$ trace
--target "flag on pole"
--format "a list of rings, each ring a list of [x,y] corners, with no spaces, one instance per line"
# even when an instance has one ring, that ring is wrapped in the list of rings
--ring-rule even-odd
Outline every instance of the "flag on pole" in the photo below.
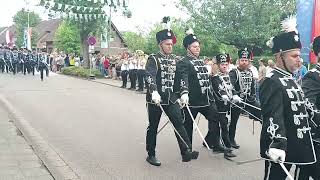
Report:
[[[314,8],[314,4],[316,0],[298,0],[297,3],[297,28],[299,32],[301,42],[302,46],[301,52],[301,56],[305,62],[309,64],[310,62],[310,45],[312,41],[312,36],[311,38],[312,30],[312,18],[314,14],[313,12]]]
[[[31,40],[32,32],[32,28],[30,27],[28,28],[27,29],[27,49],[30,50],[31,50],[32,43]]]
[[[315,37],[320,36],[320,22],[319,24],[320,20],[320,2],[319,0],[315,0],[314,8],[313,13],[314,13],[313,17],[312,32],[312,42]],[[316,64],[317,63],[316,58],[314,54],[315,53],[310,52],[310,61],[312,64]]]

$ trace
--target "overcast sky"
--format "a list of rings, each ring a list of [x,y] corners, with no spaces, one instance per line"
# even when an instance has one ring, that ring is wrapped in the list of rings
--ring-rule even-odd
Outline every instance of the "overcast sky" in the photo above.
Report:
[[[175,7],[175,2],[178,0],[129,0],[129,7],[132,12],[132,18],[128,19],[123,17],[120,13],[113,14],[113,21],[120,31],[124,31],[129,30],[138,31],[135,27],[139,27],[143,29],[148,29],[154,24],[160,22],[163,16],[170,16],[178,18],[187,18],[185,14]],[[0,6],[0,27],[13,25],[12,18],[16,12],[27,6],[26,5],[26,0],[6,0],[6,3]],[[47,14],[43,8],[34,6],[41,0],[27,0],[30,4],[30,9],[36,11],[43,19],[47,19]]]

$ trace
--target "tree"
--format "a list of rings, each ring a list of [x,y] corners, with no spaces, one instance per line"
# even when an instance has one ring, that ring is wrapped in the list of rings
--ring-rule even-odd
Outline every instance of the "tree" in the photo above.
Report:
[[[204,32],[197,29],[194,29],[194,31],[200,41],[201,45],[202,43],[201,50],[201,56],[208,56],[212,57],[220,52],[222,47],[225,49],[228,47],[224,46],[221,46],[221,44],[216,42],[213,37],[203,33]],[[182,55],[180,56],[186,55],[186,50],[183,45],[183,40],[186,35],[185,30],[189,28],[190,23],[176,20],[173,20],[172,25],[171,27],[177,38],[177,43],[174,47],[173,52],[178,55]],[[150,32],[148,36],[147,35],[146,45],[146,49],[145,51],[150,54],[151,53],[155,53],[159,51],[158,45],[157,45],[155,37],[156,37],[156,33],[162,29],[162,26],[158,23]]]
[[[233,45],[239,48],[245,47],[254,48],[261,51],[261,49],[266,48],[265,43],[268,39],[276,34],[280,31],[280,22],[283,15],[295,12],[295,0],[217,0],[213,1],[201,0],[196,1],[192,0],[180,0],[180,7],[185,10],[191,15],[191,19],[194,23],[199,31],[207,36],[211,36],[219,42],[229,45]]]
[[[145,51],[146,47],[146,39],[141,35],[134,32],[127,32],[123,33],[123,36],[127,46],[129,47],[127,48],[133,51],[137,50],[141,50]]]
[[[81,44],[81,52],[84,58],[86,68],[88,68],[90,65],[87,40],[90,35],[94,35],[99,38],[102,31],[103,32],[105,28],[109,27],[107,32],[110,32],[110,20],[108,20],[108,27],[105,19],[107,19],[106,12],[108,9],[113,11],[122,10],[127,17],[131,17],[131,12],[127,8],[127,0],[98,0],[74,0],[70,1],[64,0],[41,0],[40,5],[43,6],[47,9],[52,13],[61,13],[63,17],[67,20],[72,24],[76,25],[79,29],[80,40]],[[110,39],[110,36],[107,38]]]
[[[25,30],[28,26],[28,12],[29,14],[29,27],[31,27],[31,28],[36,26],[40,23],[41,19],[39,15],[34,12],[29,12],[24,9],[22,9],[15,14],[13,18],[13,22],[15,23],[17,36],[16,44],[19,48],[20,47],[24,45],[24,32]],[[34,30],[32,30],[32,34],[31,38],[32,46],[36,46],[36,42],[38,35],[38,33]]]
[[[54,45],[59,51],[63,51],[67,53],[73,53],[80,54],[80,37],[79,30],[75,25],[68,22],[63,22],[59,27],[55,35]]]

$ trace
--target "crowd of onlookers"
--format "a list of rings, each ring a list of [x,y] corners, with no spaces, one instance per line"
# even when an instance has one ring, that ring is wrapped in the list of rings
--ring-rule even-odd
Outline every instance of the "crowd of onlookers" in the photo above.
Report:
[[[104,76],[106,78],[122,80],[122,88],[126,88],[128,79],[132,82],[129,88],[131,90],[144,91],[144,83],[145,65],[147,61],[148,55],[144,54],[144,51],[138,50],[132,53],[126,52],[119,53],[118,55],[108,56],[101,53],[98,53],[91,55],[91,67],[100,71]],[[62,67],[77,66],[82,66],[83,62],[83,58],[77,55],[73,54],[58,53],[54,52],[55,53],[50,54],[50,59],[51,69],[53,72],[60,71]],[[250,70],[252,71],[253,77],[256,81],[258,89],[260,83],[262,82],[275,66],[274,60],[270,59],[260,59],[257,67],[253,65],[253,61],[251,61],[250,66]],[[210,74],[215,74],[218,72],[218,68],[214,60],[216,59],[204,58],[205,63]],[[307,71],[307,68],[303,64],[302,58],[298,69],[293,75],[296,79],[299,83]],[[230,62],[229,66],[229,70],[237,67],[237,61],[234,63]]]

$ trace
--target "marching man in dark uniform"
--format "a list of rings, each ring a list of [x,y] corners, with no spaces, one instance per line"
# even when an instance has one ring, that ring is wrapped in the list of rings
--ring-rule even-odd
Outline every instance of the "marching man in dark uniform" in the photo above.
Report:
[[[13,66],[12,63],[12,53],[9,47],[7,45],[5,48],[5,55],[4,53],[5,57],[5,68],[7,73],[9,73]]]
[[[237,149],[240,147],[235,140],[237,123],[241,112],[241,107],[245,110],[250,113],[250,118],[254,118],[258,121],[261,117],[261,113],[260,110],[244,104],[240,102],[246,103],[258,108],[260,107],[256,100],[256,96],[255,81],[252,73],[249,68],[250,61],[252,53],[245,48],[238,51],[239,61],[238,59],[239,64],[236,69],[232,69],[229,73],[231,83],[234,88],[236,93],[233,97],[233,102],[238,104],[233,105],[231,111],[231,120],[229,128],[229,134],[232,147]]]
[[[29,56],[29,66],[30,72],[33,74],[31,75],[35,75],[35,69],[37,65],[38,59],[37,53],[35,49],[33,49],[32,52],[30,50],[28,54]]]
[[[12,63],[12,67],[13,75],[15,75],[18,71],[19,55],[19,53],[16,47],[14,46],[12,49],[12,53],[11,54],[12,58],[11,61],[12,59],[11,65]]]
[[[305,94],[306,99],[307,98],[311,105],[313,110],[311,110],[315,115],[319,115],[320,105],[320,36],[319,36],[315,38],[313,42],[312,49],[315,55],[316,55],[317,61],[316,67],[312,69],[306,74],[302,80],[302,88]],[[305,179],[309,179],[310,176],[314,179],[320,179],[320,137],[319,128],[318,124],[313,121],[311,124],[314,145],[317,159],[317,162],[314,164],[306,166],[306,168],[299,168],[301,169],[299,170],[303,172],[300,177]]]
[[[228,72],[228,70],[230,58],[228,54],[220,54],[216,55],[216,61],[218,65],[219,70],[218,73],[212,76],[211,77],[212,86],[214,91],[214,96],[216,104],[218,109],[219,115],[219,121],[221,129],[222,139],[225,146],[224,156],[227,158],[231,157],[235,157],[235,156],[232,152],[228,128],[228,117],[226,116],[230,115],[230,103],[233,99],[233,94],[235,93],[231,84],[230,79]],[[208,139],[214,134],[207,133],[206,139]],[[220,132],[219,135],[219,140],[220,138]]]
[[[269,73],[260,87],[260,96],[263,119],[260,142],[260,153],[262,157],[266,159],[265,164],[265,180],[285,180],[287,176],[282,165],[284,165],[289,172],[291,167],[294,163],[297,167],[295,175],[295,179],[300,179],[304,172],[298,169],[309,167],[305,165],[316,163],[316,159],[314,147],[311,134],[311,126],[309,125],[320,119],[314,117],[308,110],[310,110],[310,104],[305,97],[301,88],[295,81],[292,75],[295,70],[300,59],[300,53],[301,45],[298,32],[296,28],[296,19],[293,17],[289,17],[282,22],[282,27],[284,32],[270,39],[267,44],[271,48],[276,60],[276,66],[274,70]]]
[[[6,63],[5,62],[5,50],[3,45],[1,43],[0,46],[0,70],[3,74],[4,72]]]
[[[181,60],[177,64],[177,76],[175,85],[179,88],[175,88],[175,92],[179,92],[181,97],[181,102],[183,106],[187,106],[183,109],[185,116],[185,127],[187,131],[189,138],[192,144],[193,128],[193,120],[199,112],[209,121],[209,133],[213,134],[210,140],[211,141],[206,143],[215,151],[223,152],[224,149],[219,142],[220,140],[218,135],[220,131],[218,120],[218,114],[213,95],[213,89],[210,82],[210,76],[208,70],[205,65],[203,60],[199,59],[200,49],[200,44],[198,39],[191,29],[186,32],[187,34],[183,41],[183,44],[187,51],[187,56]],[[188,111],[190,110],[193,117],[193,119]]]
[[[192,156],[191,148],[191,144],[186,131],[183,125],[183,119],[179,103],[178,102],[178,98],[173,91],[174,81],[176,66],[176,61],[175,57],[172,53],[172,47],[176,42],[176,38],[169,26],[167,28],[157,32],[156,37],[160,50],[157,54],[150,55],[146,64],[146,80],[148,87],[146,96],[149,124],[147,129],[146,144],[146,148],[148,155],[146,161],[153,165],[157,166],[161,165],[160,161],[156,158],[155,153],[158,126],[162,113],[164,113],[168,116],[176,131],[176,135],[181,153],[183,163],[197,158],[197,156]],[[163,22],[167,24],[169,20],[169,17],[164,17]]]
[[[46,71],[46,75],[48,78],[49,74],[49,58],[47,54],[45,49],[44,48],[43,52],[38,54],[38,68],[40,72],[41,81],[43,81],[43,71]]]

